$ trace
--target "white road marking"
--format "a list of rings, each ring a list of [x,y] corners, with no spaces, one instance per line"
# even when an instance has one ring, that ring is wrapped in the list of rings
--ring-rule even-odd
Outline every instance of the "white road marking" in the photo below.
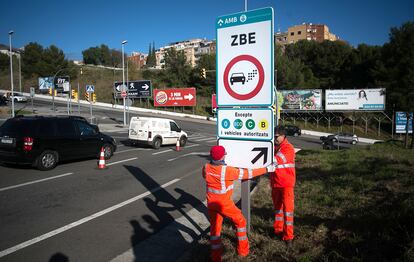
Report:
[[[156,155],[168,152],[173,151],[172,149],[167,149],[169,150],[166,150],[154,153],[151,155]]]
[[[128,137],[126,136],[111,136],[112,138],[123,139],[128,139]]]
[[[301,150],[300,148],[294,148],[295,153]]]
[[[185,148],[189,148],[199,146],[199,144],[193,144],[191,145],[183,147]]]
[[[110,207],[79,220],[59,228],[37,237],[19,244],[15,246],[11,247],[0,252],[0,258],[24,248],[49,238],[85,223],[102,216],[113,211],[129,204],[147,196],[163,188],[165,188],[181,180],[181,178],[177,178],[170,181],[164,184],[159,187],[141,194],[135,197],[131,198],[116,205]]]
[[[106,165],[106,166],[110,166],[115,164],[119,164],[120,163],[129,161],[139,159],[136,157],[128,159],[127,159],[115,162],[114,162],[107,164]]]
[[[6,187],[2,188],[0,188],[0,192],[8,190],[25,186],[42,182],[46,181],[63,177],[68,176],[74,174],[72,173],[66,173],[64,174],[55,176],[43,179],[33,181],[20,184]]]
[[[125,153],[123,152],[138,151],[147,151],[152,149],[146,148],[135,148],[133,149],[129,149],[121,151],[117,151],[113,154]]]
[[[193,140],[191,141],[198,141],[196,142],[202,141],[209,140],[213,139],[210,137],[206,137],[208,138],[205,138]]]
[[[118,144],[117,147],[121,147],[126,145],[120,144]]]
[[[207,156],[210,154],[207,152],[193,152],[191,153],[185,154],[177,157],[175,158],[169,159],[166,161],[170,162],[184,157],[192,155],[198,155]]]

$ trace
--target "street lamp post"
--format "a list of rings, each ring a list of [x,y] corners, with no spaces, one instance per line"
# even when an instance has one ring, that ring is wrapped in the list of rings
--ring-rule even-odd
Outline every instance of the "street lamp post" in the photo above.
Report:
[[[10,54],[9,52],[10,60],[10,68],[11,86],[11,94],[12,110],[11,117],[13,117],[15,116],[14,105],[14,89],[13,76],[12,53],[12,41],[11,43],[12,34],[15,32],[11,30],[8,34],[9,34],[9,40]]]
[[[122,44],[122,63],[123,81],[123,90],[121,91],[125,92],[125,75],[124,58],[124,46],[127,42],[127,40],[123,40],[121,44]],[[123,96],[123,125],[126,126],[126,103],[125,96]]]
[[[18,55],[19,65],[19,88],[21,94],[22,91],[22,85],[21,70],[21,54],[20,51]]]

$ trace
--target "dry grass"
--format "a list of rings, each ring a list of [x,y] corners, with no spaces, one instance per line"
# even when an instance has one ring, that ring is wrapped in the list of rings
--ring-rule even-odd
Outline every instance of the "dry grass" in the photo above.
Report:
[[[272,223],[273,211],[267,177],[261,180],[257,192],[252,198],[252,223],[250,236],[251,253],[245,261],[414,261],[414,151],[402,149],[398,146],[389,144],[379,144],[368,147],[336,152],[313,151],[305,150],[300,152],[297,157],[297,175],[295,221],[295,239],[291,249],[287,249],[284,243],[273,235]],[[227,222],[222,234],[225,249],[223,261],[241,261],[236,255],[234,231]],[[192,253],[191,261],[208,261],[209,246],[207,238],[202,238]]]

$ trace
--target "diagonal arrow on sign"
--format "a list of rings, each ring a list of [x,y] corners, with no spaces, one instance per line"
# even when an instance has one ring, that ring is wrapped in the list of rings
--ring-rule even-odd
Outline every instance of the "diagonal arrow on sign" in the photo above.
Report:
[[[268,148],[266,147],[256,147],[251,150],[253,151],[260,151],[260,153],[250,162],[253,164],[254,164],[263,156],[264,156],[263,165],[267,162],[267,160]]]
[[[191,94],[187,94],[189,95],[185,95],[184,98],[184,99],[188,99],[190,101],[195,97]]]

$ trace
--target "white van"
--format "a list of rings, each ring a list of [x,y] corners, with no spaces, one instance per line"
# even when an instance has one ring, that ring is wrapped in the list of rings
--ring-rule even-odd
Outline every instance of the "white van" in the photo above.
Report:
[[[185,146],[187,139],[187,133],[181,130],[181,129],[174,120],[169,119],[146,117],[132,117],[130,122],[129,131],[129,139],[132,144],[139,143],[144,143],[152,146],[153,148],[158,149],[162,145],[175,145],[178,139],[181,147]]]

